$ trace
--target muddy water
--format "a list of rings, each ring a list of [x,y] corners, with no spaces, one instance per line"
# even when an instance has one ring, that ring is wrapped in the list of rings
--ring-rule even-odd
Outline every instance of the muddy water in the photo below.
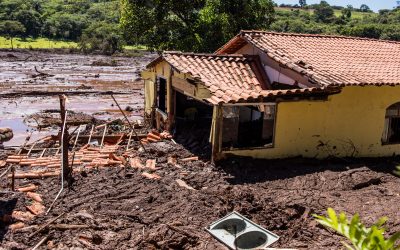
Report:
[[[23,144],[27,136],[32,133],[31,141],[48,134],[55,133],[55,129],[51,128],[39,131],[34,127],[29,127],[24,121],[25,117],[43,110],[59,108],[58,92],[65,92],[68,96],[67,106],[68,110],[90,114],[99,119],[112,119],[122,117],[110,96],[102,94],[106,91],[111,91],[119,93],[115,96],[122,108],[129,106],[135,110],[129,114],[131,120],[141,119],[143,103],[142,83],[139,78],[140,71],[147,63],[153,59],[154,55],[148,54],[138,57],[129,58],[125,57],[92,56],[82,55],[65,55],[31,52],[0,52],[0,95],[3,95],[0,99],[0,127],[12,127],[15,137],[4,145],[9,146],[17,146]],[[50,74],[46,77],[36,76],[40,73]],[[5,94],[19,94],[11,97]],[[39,95],[32,95],[32,90]]]

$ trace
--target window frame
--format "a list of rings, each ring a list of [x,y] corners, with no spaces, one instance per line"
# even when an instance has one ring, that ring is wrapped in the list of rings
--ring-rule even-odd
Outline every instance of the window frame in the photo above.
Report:
[[[273,120],[273,128],[272,139],[271,143],[267,144],[263,146],[259,146],[235,148],[227,148],[222,147],[222,141],[221,144],[221,150],[224,152],[229,152],[238,151],[249,150],[266,149],[275,148],[276,130],[277,119],[278,107],[278,102],[267,102],[265,103],[241,103],[233,104],[223,105],[223,107],[230,107],[251,106],[258,106],[262,105],[269,106],[274,106],[274,113],[272,118]],[[263,116],[263,121],[264,123],[265,119]],[[224,126],[223,122],[221,126]],[[240,115],[239,118],[240,120]]]
[[[389,106],[385,109],[384,128],[381,138],[381,144],[384,145],[395,145],[400,144],[400,137],[398,141],[388,141],[390,140],[389,136],[391,136],[390,134],[392,123],[393,118],[395,118],[399,119],[400,117],[400,101]],[[397,114],[387,114],[391,111],[392,111],[395,110],[397,111]],[[400,135],[400,130],[399,132],[399,137]]]

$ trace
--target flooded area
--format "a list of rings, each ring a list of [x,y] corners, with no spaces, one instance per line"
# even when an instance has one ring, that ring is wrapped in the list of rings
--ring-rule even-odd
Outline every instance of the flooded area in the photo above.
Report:
[[[93,55],[55,54],[28,51],[20,52],[0,51],[0,127],[11,127],[14,132],[14,138],[3,145],[8,146],[18,146],[24,143],[26,137],[30,135],[30,142],[48,134],[57,132],[57,127],[38,129],[34,124],[27,122],[27,117],[41,111],[59,109],[59,94],[64,93],[68,96],[67,110],[88,114],[97,119],[106,120],[120,118],[121,114],[108,92],[113,92],[122,109],[129,107],[129,118],[133,120],[141,118],[143,107],[143,95],[142,82],[140,78],[140,70],[156,56],[148,53],[134,57],[113,57]]]

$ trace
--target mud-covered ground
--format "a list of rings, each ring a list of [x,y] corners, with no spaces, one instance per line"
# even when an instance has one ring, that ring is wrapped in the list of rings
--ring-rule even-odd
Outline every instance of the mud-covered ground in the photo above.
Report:
[[[95,55],[63,54],[54,54],[35,51],[0,51],[0,127],[12,127],[14,131],[14,139],[6,143],[7,146],[17,146],[23,143],[28,134],[27,130],[33,132],[31,140],[37,139],[55,131],[50,129],[43,129],[39,132],[35,129],[28,126],[24,120],[31,115],[44,110],[53,110],[59,108],[58,94],[63,93],[68,95],[67,109],[92,115],[99,119],[107,119],[121,116],[110,95],[105,94],[109,91],[113,91],[122,108],[132,107],[131,117],[139,119],[141,115],[143,106],[143,83],[140,79],[140,72],[156,55],[145,52],[134,57],[111,57]]]
[[[158,180],[145,178],[142,174],[143,170],[134,169],[130,165],[89,170],[74,174],[75,181],[70,189],[66,188],[48,215],[42,214],[23,222],[25,228],[13,231],[10,227],[19,221],[9,215],[14,211],[26,212],[32,201],[25,193],[10,191],[10,180],[6,177],[0,178],[0,249],[32,249],[42,238],[47,237],[39,249],[155,249],[227,249],[205,231],[207,225],[231,212],[236,211],[278,235],[281,239],[271,246],[302,249],[341,249],[342,238],[318,225],[311,215],[324,213],[328,207],[351,214],[360,213],[363,222],[369,224],[384,216],[388,217],[388,235],[400,230],[399,193],[400,178],[392,174],[398,164],[395,159],[340,159],[322,161],[299,159],[268,161],[245,159],[230,159],[215,165],[209,163],[206,159],[181,163],[179,159],[193,155],[186,149],[169,141],[164,141],[147,145],[147,152],[140,152],[136,143],[132,157],[137,156],[144,162],[148,159],[156,159],[156,173],[162,178]],[[48,54],[37,52],[0,52],[0,126],[12,126],[17,137],[8,144],[17,145],[30,129],[23,121],[28,116],[46,110],[59,108],[58,92],[66,92],[69,97],[68,108],[101,119],[106,119],[120,116],[110,97],[103,92],[113,90],[122,107],[131,106],[130,119],[140,118],[143,101],[142,86],[138,79],[138,70],[155,56],[149,54],[134,58]],[[56,177],[43,179],[16,180],[16,188],[32,183],[39,187],[35,192],[42,196],[44,205],[47,209],[59,191],[61,181]],[[31,236],[41,226],[61,215],[62,216],[45,229]],[[190,190],[178,185],[177,180],[182,180],[196,190]],[[178,157],[178,165],[167,163],[167,159],[172,156]],[[62,230],[62,226],[75,226],[80,228]],[[0,165],[0,174],[8,167]],[[41,72],[52,76],[35,76]]]
[[[392,174],[396,162],[392,159],[360,160],[353,162],[349,160],[323,161],[296,159],[280,161],[261,161],[245,159],[230,159],[215,165],[200,160],[186,163],[179,163],[179,159],[191,155],[183,148],[170,142],[159,142],[150,145],[147,153],[135,153],[142,159],[157,159],[157,174],[161,176],[160,180],[145,179],[139,170],[130,167],[93,170],[75,175],[75,181],[72,188],[65,190],[48,215],[39,215],[30,222],[26,222],[27,231],[11,232],[4,223],[0,235],[4,249],[27,249],[33,246],[44,237],[49,236],[43,247],[66,249],[73,247],[79,247],[87,249],[226,249],[203,229],[212,222],[233,211],[237,211],[262,226],[280,236],[280,240],[272,246],[305,249],[342,249],[341,238],[318,225],[311,216],[315,213],[321,214],[329,207],[352,214],[359,213],[364,222],[371,223],[384,215],[390,218],[387,226],[389,235],[400,230],[398,205],[400,201],[399,190],[400,179]],[[3,192],[0,199],[3,214],[13,210],[25,211],[25,205],[30,203],[23,194]],[[47,208],[58,192],[59,180],[55,178],[34,181],[39,187],[37,193],[41,193]],[[66,213],[53,224],[82,225],[86,228],[62,230],[52,226],[32,237],[27,237],[38,228],[29,225],[42,225],[64,212]],[[167,156],[178,156],[178,167],[167,163]],[[178,185],[176,179],[183,180],[196,190],[189,190]]]

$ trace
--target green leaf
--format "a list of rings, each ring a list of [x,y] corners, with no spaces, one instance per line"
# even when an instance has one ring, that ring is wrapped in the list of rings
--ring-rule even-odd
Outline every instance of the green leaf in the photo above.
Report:
[[[400,239],[400,232],[398,232],[394,234],[387,240],[387,245],[386,243],[387,248],[393,248],[396,241]],[[399,246],[396,247],[399,248]]]
[[[331,221],[331,224],[333,228],[337,230],[338,228],[338,219],[336,213],[332,208],[328,208],[327,211],[327,213]]]
[[[319,223],[325,226],[333,229],[348,239],[352,244],[352,246],[345,242],[342,242],[344,246],[348,249],[357,250],[391,250],[400,249],[400,246],[395,246],[396,241],[400,239],[400,232],[394,234],[387,240],[385,239],[384,234],[385,230],[383,226],[387,221],[386,217],[381,218],[369,228],[365,226],[360,222],[359,215],[355,214],[349,222],[344,212],[339,213],[339,218],[336,213],[332,208],[328,208],[327,213],[327,217],[317,215],[313,215]]]

